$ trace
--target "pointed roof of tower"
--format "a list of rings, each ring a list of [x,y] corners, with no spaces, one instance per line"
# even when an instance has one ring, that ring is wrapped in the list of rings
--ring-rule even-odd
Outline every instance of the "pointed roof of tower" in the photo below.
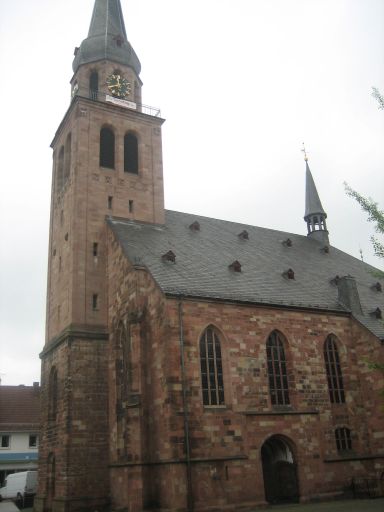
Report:
[[[327,216],[323,208],[315,185],[308,163],[306,158],[306,199],[305,214],[304,219],[307,220],[307,217],[314,214],[323,214],[326,219]]]
[[[128,41],[122,11],[120,0],[95,0],[91,22],[87,38],[81,44],[80,48],[75,50],[75,58],[73,62],[73,71],[76,72],[79,67],[84,64],[101,60],[110,60],[117,63],[129,66],[139,75],[141,68],[140,62],[132,47]]]

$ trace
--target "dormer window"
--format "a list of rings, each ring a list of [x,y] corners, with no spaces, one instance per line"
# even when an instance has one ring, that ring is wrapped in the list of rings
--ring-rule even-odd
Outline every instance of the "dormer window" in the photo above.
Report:
[[[168,262],[175,263],[176,257],[177,256],[173,253],[174,252],[170,250],[162,256],[162,260],[165,262]]]
[[[337,286],[340,280],[340,279],[339,275],[336,275],[335,277],[330,280],[330,283]]]
[[[230,263],[229,268],[234,272],[241,272],[241,265],[239,261],[237,260],[235,260],[231,265]]]
[[[323,247],[322,251],[326,254],[328,254],[330,250],[328,245],[327,245]]]
[[[198,221],[196,221],[192,223],[189,227],[190,230],[194,232],[199,231],[200,231],[200,225]]]
[[[376,291],[379,292],[382,292],[382,286],[380,282],[378,282],[376,283],[371,287]]]
[[[247,231],[245,230],[243,230],[238,236],[239,238],[243,240],[247,240],[249,239],[249,235]]]
[[[281,275],[287,279],[293,280],[295,279],[295,275],[294,271],[290,268]]]
[[[382,319],[382,312],[380,308],[378,306],[375,310],[370,313],[370,315],[376,318],[377,319]]]
[[[282,242],[284,246],[288,247],[292,247],[293,243],[291,239],[289,238],[288,238]]]
[[[122,47],[122,46],[124,42],[124,38],[119,34],[118,36],[114,37],[115,42],[118,47]]]

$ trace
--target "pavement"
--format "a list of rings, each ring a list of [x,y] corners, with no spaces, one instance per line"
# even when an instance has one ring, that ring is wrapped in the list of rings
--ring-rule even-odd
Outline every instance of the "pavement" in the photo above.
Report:
[[[8,500],[6,500],[0,502],[0,512],[19,512],[19,510],[13,502]]]
[[[363,499],[343,500],[306,504],[274,505],[267,508],[268,511],[273,512],[384,512],[384,498],[378,499]]]
[[[274,505],[269,507],[265,510],[272,512],[384,512],[384,498],[379,499],[349,500],[343,500],[318,503],[314,504]],[[0,502],[0,512],[19,512],[19,509],[10,501]],[[22,512],[32,512],[33,508],[25,508]]]

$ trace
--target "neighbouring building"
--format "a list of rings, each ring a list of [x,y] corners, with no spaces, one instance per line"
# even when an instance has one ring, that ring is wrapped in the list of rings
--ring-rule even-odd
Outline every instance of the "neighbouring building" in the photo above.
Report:
[[[53,167],[49,256],[46,342],[42,352],[42,402],[39,489],[35,502],[36,511],[187,511],[251,509],[270,502],[320,499],[340,495],[355,477],[378,478],[384,471],[384,414],[379,393],[384,384],[382,375],[368,368],[367,361],[384,361],[383,279],[375,276],[372,267],[330,245],[325,213],[306,160],[305,236],[164,209],[161,128],[163,121],[158,110],[143,106],[141,97],[140,62],[127,38],[120,0],[96,0],[88,36],[74,52],[71,102],[52,141]]]
[[[34,383],[33,386],[8,386],[0,385],[0,486],[2,485],[7,475],[19,471],[36,470],[38,465],[39,428],[40,412],[40,390],[39,383]]]

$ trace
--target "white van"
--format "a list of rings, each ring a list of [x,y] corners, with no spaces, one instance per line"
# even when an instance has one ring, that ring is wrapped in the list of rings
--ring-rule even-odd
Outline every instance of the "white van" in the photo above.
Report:
[[[3,487],[0,488],[0,501],[3,499],[10,499],[15,500],[21,504],[24,504],[25,498],[31,497],[36,494],[37,486],[37,471],[26,471],[10,474],[7,476]]]

